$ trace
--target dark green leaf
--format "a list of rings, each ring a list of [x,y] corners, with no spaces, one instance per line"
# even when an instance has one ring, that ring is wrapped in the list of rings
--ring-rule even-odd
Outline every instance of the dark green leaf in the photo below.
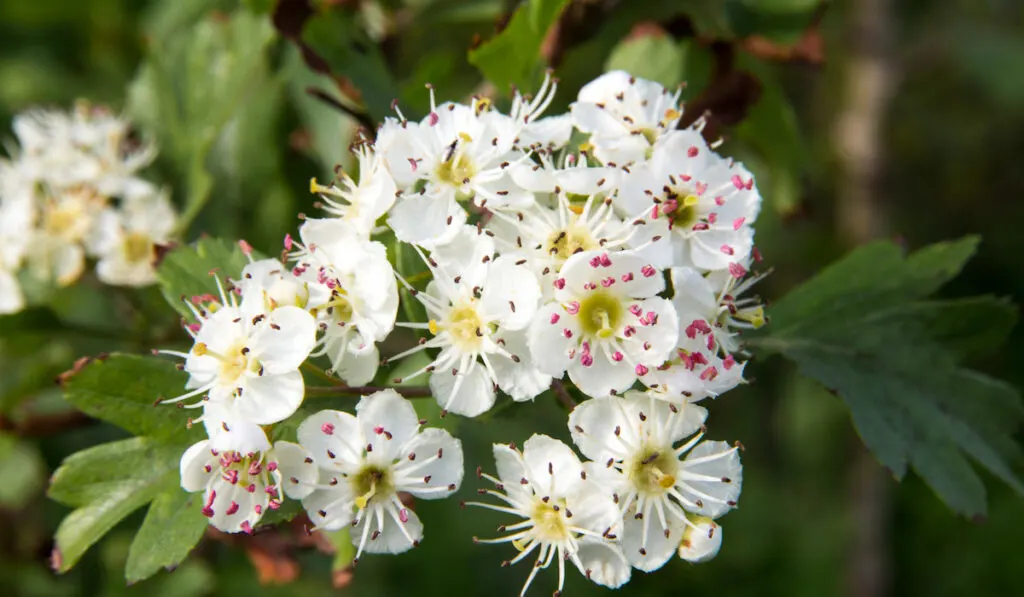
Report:
[[[147,438],[134,438],[127,440],[105,444],[79,452],[67,458],[53,475],[48,494],[51,498],[66,505],[76,507],[61,523],[56,532],[54,566],[60,572],[65,572],[77,563],[86,550],[124,518],[156,497],[162,489],[177,479],[179,461],[182,451],[180,447],[161,444]]]
[[[202,434],[198,429],[191,431],[186,427],[188,415],[173,405],[156,405],[159,398],[172,398],[185,392],[186,374],[177,370],[173,361],[165,358],[122,354],[114,354],[105,359],[92,361],[81,370],[67,378],[64,385],[66,401],[93,417],[113,423],[137,435],[145,435],[156,439],[173,441],[179,444],[197,441]]]
[[[220,296],[220,291],[214,273],[224,284],[225,278],[238,279],[248,260],[237,244],[218,239],[203,238],[192,245],[177,247],[165,256],[157,271],[157,276],[161,291],[168,303],[187,319],[194,320],[194,315],[184,302],[195,296],[207,295]]]
[[[130,547],[125,573],[127,582],[133,583],[150,577],[161,569],[178,566],[202,537],[208,525],[207,519],[201,513],[202,495],[185,493],[176,478],[152,501],[145,519]]]
[[[956,242],[933,245],[904,258],[897,246],[883,241],[860,248],[786,296],[771,311],[773,325],[754,337],[754,345],[794,360],[803,374],[813,378],[845,399],[860,435],[879,460],[899,478],[910,465],[954,510],[972,516],[985,513],[984,487],[965,457],[969,457],[1023,494],[1024,486],[1014,469],[1022,454],[1011,436],[1024,418],[1024,408],[1016,391],[1009,385],[961,367],[959,360],[1003,339],[1016,318],[1008,303],[987,297],[948,301],[930,301],[925,298],[957,273],[976,247],[977,239],[969,238]]]
[[[505,91],[512,85],[524,90],[534,89],[539,85],[542,66],[540,54],[541,45],[548,30],[556,22],[569,0],[530,0],[524,5],[519,7],[504,30],[495,37],[469,52],[469,62],[476,66],[486,78],[501,91]]]

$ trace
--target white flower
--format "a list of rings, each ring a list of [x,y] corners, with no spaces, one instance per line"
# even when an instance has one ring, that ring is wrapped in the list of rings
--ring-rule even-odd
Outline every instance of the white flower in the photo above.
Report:
[[[737,449],[724,442],[702,441],[703,431],[676,449],[675,445],[698,429],[704,417],[694,417],[692,409],[682,409],[640,393],[631,393],[624,398],[612,397],[592,399],[581,404],[570,414],[569,427],[574,441],[584,455],[594,461],[587,470],[590,475],[613,493],[620,515],[624,517],[622,541],[624,553],[633,566],[646,571],[657,569],[667,561],[679,545],[685,528],[697,526],[686,513],[717,519],[735,506],[741,490],[742,472]]]
[[[671,359],[653,371],[644,381],[653,397],[680,405],[688,405],[708,397],[715,397],[735,387],[743,381],[742,375],[745,363],[737,361],[733,355],[722,353],[710,326],[703,319],[696,319],[682,327],[675,353]]]
[[[242,269],[240,280],[235,284],[241,295],[240,309],[245,316],[250,318],[269,313],[278,307],[293,306],[305,309],[311,298],[315,302],[320,297],[316,296],[322,286],[314,285],[294,274],[292,269],[286,267],[276,259],[264,259],[251,262]],[[324,288],[322,294],[326,296],[328,292]]]
[[[678,332],[675,312],[670,302],[655,296],[665,288],[662,273],[630,251],[617,252],[589,251],[575,254],[566,261],[555,281],[554,300],[540,308],[529,329],[529,345],[534,361],[542,372],[559,377],[567,370],[570,378],[583,392],[592,396],[601,396],[626,389],[665,361],[675,346]]]
[[[675,128],[681,116],[678,102],[679,90],[673,95],[657,83],[632,76],[622,71],[612,71],[601,76],[581,88],[577,101],[572,104],[571,112],[576,128],[591,135],[589,142],[594,148],[594,155],[605,164],[625,165],[631,162],[641,162],[650,156],[651,147],[660,136]]]
[[[540,118],[541,114],[547,109],[557,93],[557,82],[547,72],[542,84],[535,97],[524,96],[516,91],[508,117],[514,122],[523,124],[515,141],[515,146],[526,149],[544,149],[548,150],[559,149],[567,144],[571,136],[573,123],[569,114]]]
[[[522,349],[524,343],[518,334],[528,326],[536,311],[541,292],[536,277],[530,269],[508,256],[492,257],[488,248],[493,247],[484,235],[481,241],[486,248],[479,262],[449,271],[453,261],[448,260],[448,267],[432,259],[427,262],[435,277],[424,292],[415,292],[416,298],[425,306],[429,323],[398,323],[401,327],[428,330],[434,337],[388,360],[395,360],[426,349],[440,348],[440,352],[429,365],[405,377],[405,381],[427,372],[431,373],[429,384],[434,396],[444,411],[475,418],[494,405],[496,387],[501,387],[516,400],[529,400],[550,384],[550,378],[538,372],[526,352],[510,353],[509,342]],[[477,232],[470,227],[467,238],[477,238]],[[478,253],[470,248],[464,253],[471,255]]]
[[[76,281],[85,269],[85,251],[83,246],[98,216],[107,204],[107,200],[88,187],[48,192],[39,204],[39,226],[35,231],[27,257],[29,266],[40,280],[54,280],[60,286],[67,286]]]
[[[498,543],[511,542],[519,552],[513,559],[503,562],[502,566],[515,564],[536,553],[536,558],[520,595],[525,595],[537,572],[558,560],[558,596],[563,588],[565,561],[571,561],[583,575],[595,583],[617,589],[629,580],[630,568],[619,548],[614,542],[621,529],[622,519],[611,495],[589,481],[580,460],[566,445],[545,435],[534,435],[525,442],[522,454],[513,446],[494,443],[493,450],[499,478],[480,473],[481,477],[495,484],[496,490],[481,491],[502,500],[503,506],[471,501],[467,504],[513,515],[523,521],[500,526],[498,531],[510,533],[497,539],[473,539],[480,543]]]
[[[740,164],[729,161],[712,152],[698,132],[693,129],[668,132],[655,143],[650,160],[632,167],[622,180],[617,206],[627,214],[647,213],[645,231],[652,236],[660,236],[671,245],[671,265],[690,266],[702,270],[728,269],[729,264],[745,259],[751,252],[753,240],[752,225],[759,212],[761,199],[755,187],[752,175]]]
[[[0,314],[16,313],[24,307],[25,301],[17,276],[32,239],[32,228],[35,212],[31,194],[24,186],[16,169],[0,160]]]
[[[483,108],[476,99],[473,106],[449,103],[436,106],[431,89],[431,112],[419,123],[387,119],[378,134],[377,147],[400,189],[410,191],[419,185],[419,192],[405,193],[392,209],[388,221],[399,240],[412,243],[439,242],[453,225],[461,225],[456,216],[457,200],[472,199],[476,205],[490,209],[523,208],[533,202],[533,194],[514,184],[507,171],[516,162],[528,159],[528,155],[514,149],[513,144],[522,125],[508,117]]]
[[[181,487],[190,492],[204,491],[204,504],[202,511],[212,525],[222,531],[231,533],[242,532],[250,533],[266,511],[279,508],[286,494],[290,499],[301,499],[307,495],[316,481],[317,471],[308,452],[297,444],[279,441],[271,449],[258,452],[221,451],[213,447],[208,439],[192,445],[183,455],[180,464]]]
[[[310,183],[310,192],[320,194],[323,201],[322,208],[327,212],[349,223],[357,233],[368,240],[378,221],[394,203],[397,189],[394,181],[380,157],[369,144],[363,144],[353,151],[358,160],[359,183],[355,182],[347,173],[341,172],[339,181],[329,186],[319,185],[314,177]]]
[[[695,563],[705,562],[714,558],[720,550],[723,538],[723,531],[721,525],[706,517],[689,515],[689,519],[693,522],[693,526],[687,526],[678,547],[679,558]]]
[[[391,389],[362,397],[356,407],[356,415],[326,409],[306,419],[298,429],[299,442],[309,450],[320,472],[318,485],[302,502],[310,518],[319,529],[333,530],[352,525],[351,539],[357,548],[356,560],[365,551],[371,553],[400,553],[418,544],[423,537],[423,526],[415,512],[401,502],[398,492],[407,492],[420,499],[439,499],[449,496],[458,489],[463,477],[463,455],[460,441],[442,429],[430,428],[420,431],[420,425],[412,405]]]
[[[302,225],[299,232],[302,242],[291,256],[296,262],[292,272],[307,283],[310,294],[305,307],[316,317],[323,335],[314,356],[326,354],[331,361],[333,371],[349,384],[356,385],[366,383],[374,377],[379,363],[377,343],[385,339],[394,326],[399,300],[393,268],[387,258],[386,249],[381,243],[368,241],[345,221],[334,219],[319,220],[309,219]]]
[[[201,407],[207,400],[230,408],[225,420],[240,420],[259,425],[272,424],[283,420],[295,412],[304,397],[304,382],[298,368],[308,356],[316,341],[316,324],[309,313],[295,306],[282,306],[270,312],[249,318],[221,292],[221,302],[212,302],[206,311],[193,307],[200,326],[194,334],[195,342],[189,353],[185,354],[169,351],[160,352],[186,358],[184,369],[190,375],[185,394],[163,402],[177,402],[206,393],[207,399],[194,404]]]
[[[157,194],[147,199],[127,202],[119,209],[107,209],[98,215],[94,228],[91,232],[90,252],[99,258],[96,269],[99,280],[111,285],[142,286],[156,282],[155,259],[155,245],[167,243],[176,222],[176,214],[166,194]]]
[[[703,275],[691,268],[671,268],[670,273],[674,291],[673,302],[679,315],[680,327],[680,343],[684,342],[684,338],[694,338],[697,333],[705,335],[709,351],[722,351],[730,355],[740,349],[739,330],[759,328],[768,322],[759,298],[741,298],[742,294],[763,278],[766,274],[747,276],[750,260],[739,263],[730,263],[727,270],[720,270]]]

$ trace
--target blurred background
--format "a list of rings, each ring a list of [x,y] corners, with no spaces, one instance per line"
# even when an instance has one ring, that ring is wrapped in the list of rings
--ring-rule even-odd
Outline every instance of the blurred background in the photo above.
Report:
[[[766,200],[757,228],[759,248],[776,272],[759,286],[762,297],[777,298],[852,247],[873,238],[896,238],[910,248],[975,232],[984,236],[978,255],[944,294],[1024,296],[1024,240],[1015,226],[1024,219],[1024,168],[1024,5],[1013,0],[768,0],[574,1],[540,48],[564,84],[552,113],[564,110],[580,86],[609,66],[629,65],[641,55],[663,83],[690,81],[683,97],[712,112],[711,126],[727,140],[721,150],[752,165]],[[516,3],[499,0],[333,0],[328,39],[334,80],[313,72],[270,22],[275,0],[0,0],[0,139],[9,140],[11,115],[37,104],[67,107],[79,97],[127,111],[162,150],[151,176],[173,187],[179,207],[209,194],[191,233],[244,239],[271,253],[302,212],[313,212],[309,177],[329,177],[333,164],[344,163],[359,120],[380,120],[396,96],[408,116],[423,114],[430,81],[444,100],[508,90],[484,87],[466,52],[506,23]],[[955,516],[912,473],[898,484],[865,452],[840,400],[794,372],[781,358],[752,363],[747,372],[757,382],[732,392],[714,408],[714,439],[741,440],[746,447],[744,490],[739,509],[722,519],[726,542],[715,561],[697,566],[676,560],[654,575],[636,574],[621,595],[953,596],[1017,594],[1023,581],[1024,506],[1010,490],[988,477],[989,516],[972,522]],[[284,533],[243,539],[207,538],[180,568],[127,588],[122,574],[128,547],[143,513],[131,516],[94,547],[70,573],[56,577],[48,565],[54,529],[68,510],[44,498],[46,478],[69,453],[125,434],[68,412],[52,379],[82,355],[114,350],[142,351],[183,341],[157,291],[126,294],[85,282],[56,296],[51,304],[0,324],[0,593],[17,596],[375,595],[516,595],[529,568],[499,568],[507,549],[472,544],[472,535],[487,536],[501,518],[457,507],[478,486],[470,474],[456,499],[416,505],[427,531],[423,546],[397,557],[365,557],[354,571],[332,576],[330,557]],[[522,441],[534,431],[565,438],[564,411],[553,401],[507,408],[488,420],[448,420],[466,445],[467,467],[491,468],[490,441]],[[1006,346],[974,366],[1019,386],[1024,380],[1024,337],[1018,329]],[[571,574],[567,595],[607,593]],[[311,86],[337,98],[356,119],[307,92]],[[537,578],[532,594],[546,594],[556,583],[552,572]]]

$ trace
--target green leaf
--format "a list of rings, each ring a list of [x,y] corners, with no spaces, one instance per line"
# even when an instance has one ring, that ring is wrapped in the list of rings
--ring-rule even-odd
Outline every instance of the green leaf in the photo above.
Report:
[[[238,279],[248,260],[238,245],[224,240],[209,238],[202,238],[193,245],[179,246],[165,256],[157,270],[157,277],[164,299],[186,319],[194,320],[194,314],[183,302],[194,296],[207,295],[220,296],[220,291],[213,272],[224,284],[225,278]],[[254,252],[254,259],[258,257]]]
[[[635,76],[655,81],[667,88],[674,88],[682,81],[684,74],[685,55],[684,46],[676,43],[671,36],[660,33],[639,37],[629,38],[621,42],[612,52],[605,65],[606,70],[623,70]]]
[[[200,440],[202,435],[198,428],[192,432],[187,427],[187,414],[172,405],[156,405],[159,398],[172,398],[185,392],[186,374],[176,369],[175,363],[168,359],[114,353],[107,358],[94,360],[66,379],[64,387],[66,400],[80,410],[93,417],[110,422],[134,434],[182,444]]]
[[[125,517],[151,501],[166,487],[177,480],[182,448],[159,443],[149,438],[134,438],[100,445],[77,453],[66,459],[53,475],[48,494],[51,498],[66,505],[76,507],[60,524],[56,533],[56,544],[53,563],[57,572],[65,572],[77,563],[85,551]]]
[[[523,90],[533,89],[540,84],[542,64],[540,49],[545,36],[567,5],[569,0],[530,0],[517,9],[505,29],[495,37],[469,52],[468,61],[477,67],[487,80],[503,91],[514,85]]]
[[[795,43],[812,23],[816,12],[820,4],[820,0],[725,0],[726,11],[733,32],[740,37],[759,35],[780,43]]]
[[[17,509],[25,505],[37,490],[41,488],[45,474],[45,464],[37,449],[32,445],[8,434],[0,433],[0,479],[4,479],[0,486],[0,507],[5,508]]]
[[[977,245],[976,237],[933,245],[904,258],[894,243],[880,242],[860,248],[787,295],[771,310],[772,325],[754,336],[753,345],[768,352],[778,352],[795,362],[801,372],[843,397],[864,443],[898,479],[911,466],[952,509],[972,517],[985,512],[985,490],[968,460],[968,456],[1022,494],[1024,487],[1014,468],[1021,460],[1021,450],[1012,437],[1024,417],[1024,408],[1014,387],[960,366],[960,359],[1002,339],[1016,319],[1007,302],[985,297],[948,301],[926,300],[927,296],[958,273]]]
[[[337,572],[350,567],[355,557],[356,549],[352,542],[349,526],[336,531],[325,531],[324,533],[336,551],[332,563],[332,571]]]
[[[132,583],[148,578],[163,568],[174,567],[181,563],[202,537],[208,525],[208,521],[201,513],[202,495],[185,493],[175,478],[153,501],[143,522],[130,547],[125,573],[127,582]]]

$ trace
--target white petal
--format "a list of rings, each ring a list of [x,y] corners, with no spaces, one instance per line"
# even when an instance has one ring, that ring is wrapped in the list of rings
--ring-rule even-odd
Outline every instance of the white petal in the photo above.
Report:
[[[497,443],[492,445],[492,451],[496,465],[498,477],[506,487],[520,487],[522,479],[526,478],[526,468],[521,453],[505,444],[499,444]]]
[[[596,398],[609,395],[613,390],[617,392],[624,391],[633,385],[637,378],[637,374],[634,367],[625,360],[616,362],[608,358],[602,349],[592,351],[593,362],[591,366],[586,367],[582,364],[582,360],[578,358],[570,362],[567,369],[569,377],[581,391],[590,396]]]
[[[353,520],[354,510],[354,498],[350,485],[345,480],[340,480],[331,489],[317,489],[302,499],[302,503],[311,521],[317,528],[329,531],[335,531],[349,526]],[[335,478],[321,470],[321,484],[325,484]]]
[[[316,343],[316,324],[313,316],[299,307],[291,306],[284,306],[273,310],[256,333],[250,346],[252,357],[258,359],[267,373],[280,373],[296,370],[308,356]]]
[[[296,369],[277,375],[265,374],[261,376],[253,375],[245,377],[242,394],[235,401],[236,412],[244,419],[260,425],[266,425],[280,422],[292,415],[298,408],[304,396],[304,384],[302,376]]]
[[[691,450],[681,464],[676,487],[682,495],[694,502],[701,501],[704,505],[695,509],[696,513],[712,518],[717,518],[733,508],[728,502],[736,502],[740,496],[742,481],[742,467],[737,449],[722,441],[703,441]],[[720,455],[721,457],[701,462],[694,462],[713,455]],[[714,481],[695,479],[696,475],[714,478]],[[711,496],[714,500],[702,497],[695,492]],[[727,483],[721,479],[728,479]]]
[[[539,371],[560,379],[571,362],[569,352],[579,345],[579,329],[576,318],[568,315],[559,303],[553,302],[540,307],[528,331],[528,342],[532,358]]]
[[[371,529],[364,548],[365,553],[390,554],[396,554],[404,552],[410,549],[421,541],[423,537],[423,526],[415,511],[411,509],[404,509],[407,520],[404,524],[405,534],[389,512],[383,514],[383,524],[379,526],[376,516],[363,516],[359,524],[352,528],[351,533],[353,544],[358,546],[365,525],[369,524]],[[372,539],[374,529],[381,531],[376,539]]]
[[[370,382],[376,374],[380,360],[379,353],[376,345],[372,345],[369,350],[355,352],[348,349],[348,343],[344,343],[344,349],[336,350],[329,350],[328,354],[332,364],[333,371],[346,383],[351,386],[359,386]]]
[[[685,526],[679,519],[666,512],[666,521],[669,526],[669,536],[666,538],[657,513],[651,507],[642,519],[636,519],[632,508],[625,516],[622,538],[622,549],[631,565],[642,571],[649,572],[661,568],[673,556],[683,537]],[[643,541],[643,528],[647,525],[647,533],[646,542]]]
[[[525,265],[516,265],[516,257],[500,256],[492,262],[488,270],[481,297],[481,304],[489,318],[498,319],[502,328],[508,330],[520,330],[530,324],[536,311],[541,295],[539,283],[535,274]]]
[[[516,401],[531,400],[549,387],[553,376],[541,372],[534,363],[526,341],[527,336],[524,331],[501,333],[496,339],[504,340],[503,348],[511,354],[518,357],[519,362],[498,354],[491,354],[489,358],[496,377],[496,382],[502,390]]]
[[[624,585],[629,581],[631,574],[631,568],[618,545],[602,542],[588,537],[581,540],[577,554],[583,567],[580,571],[586,577],[596,584],[615,589]]]
[[[712,520],[705,518],[700,518],[695,521],[697,528],[688,527],[678,548],[679,558],[695,563],[705,562],[714,558],[720,550],[723,539],[723,531],[721,526]]]
[[[18,282],[14,275],[8,272],[0,270],[0,314],[8,314],[15,313],[24,308],[25,301]]]
[[[399,463],[395,466],[396,490],[407,492],[422,499],[441,499],[456,491],[461,484],[464,473],[463,453],[461,442],[446,431],[438,428],[429,428],[424,430],[403,447]],[[445,493],[439,493],[432,488],[453,487]],[[434,459],[426,465],[419,464],[428,459]],[[409,454],[415,454],[415,459],[409,459]],[[440,458],[432,458],[440,454]]]
[[[449,371],[434,372],[430,377],[429,384],[432,393],[441,407],[449,412],[467,417],[475,417],[487,411],[494,406],[496,397],[492,382],[482,364],[474,362],[468,371],[461,371],[454,375]],[[454,386],[461,380],[458,389]]]
[[[273,450],[268,455],[268,462],[276,462],[278,470],[282,477],[281,485],[286,495],[292,499],[301,499],[313,492],[319,476],[319,472],[309,451],[297,444],[283,441],[279,441],[274,444]]]
[[[336,471],[353,469],[363,462],[363,451],[366,441],[356,417],[348,413],[331,410],[323,410],[309,417],[301,423],[297,431],[297,437],[300,444],[310,451],[317,465],[321,468]]]
[[[619,433],[631,433],[637,419],[628,415],[634,410],[633,406],[616,397],[603,397],[587,400],[577,405],[569,415],[568,424],[572,439],[575,444],[586,457],[594,461],[603,462],[612,457],[622,458],[621,447],[618,443],[615,430],[619,428]]]
[[[182,488],[188,492],[197,492],[205,489],[210,478],[213,474],[219,474],[219,467],[215,470],[212,465],[209,472],[204,467],[212,463],[216,464],[216,459],[211,453],[207,439],[194,444],[187,449],[181,459],[179,469]]]
[[[357,418],[364,438],[373,448],[374,459],[386,459],[389,463],[392,458],[397,457],[402,446],[413,439],[419,428],[419,419],[411,403],[393,390],[388,389],[362,397],[356,407]]]
[[[416,244],[428,241],[437,241],[445,236],[448,226],[445,222],[452,211],[453,198],[414,195],[400,199],[392,208],[387,223],[394,231],[397,238],[402,241]],[[456,203],[455,207],[463,211]],[[458,222],[459,227],[463,222]]]
[[[523,445],[523,458],[526,468],[526,476],[540,496],[563,496],[574,494],[583,483],[582,475],[583,467],[579,459],[573,451],[563,443],[548,436],[540,434],[534,434]]]

